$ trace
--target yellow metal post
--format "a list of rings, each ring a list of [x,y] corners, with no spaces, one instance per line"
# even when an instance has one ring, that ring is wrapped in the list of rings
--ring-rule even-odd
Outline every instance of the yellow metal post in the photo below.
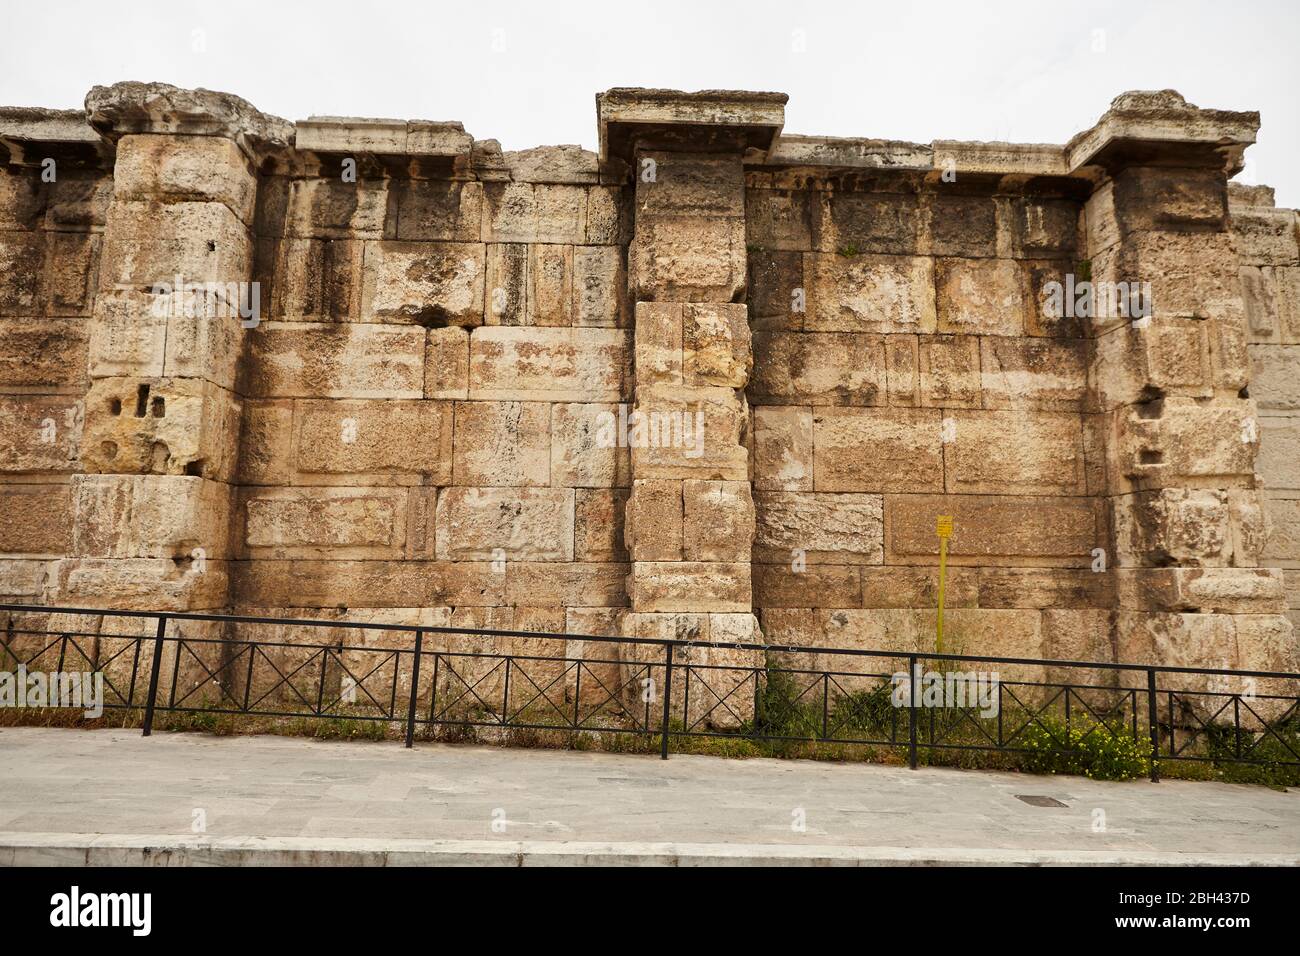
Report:
[[[941,515],[937,517],[936,532],[940,541],[938,600],[936,653],[943,653],[943,625],[946,571],[946,558],[947,544],[953,530],[953,521],[952,516]]]

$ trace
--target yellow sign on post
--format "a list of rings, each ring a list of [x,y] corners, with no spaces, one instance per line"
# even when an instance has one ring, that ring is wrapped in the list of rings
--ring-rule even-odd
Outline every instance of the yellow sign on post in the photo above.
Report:
[[[936,521],[936,533],[940,540],[939,584],[938,591],[937,630],[936,653],[943,653],[943,624],[945,589],[947,543],[953,532],[953,518],[949,515],[939,515]]]

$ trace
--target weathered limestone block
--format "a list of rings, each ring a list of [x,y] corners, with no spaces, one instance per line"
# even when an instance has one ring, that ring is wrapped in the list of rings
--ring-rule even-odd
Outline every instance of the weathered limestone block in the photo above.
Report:
[[[88,473],[198,475],[219,481],[231,481],[237,457],[236,443],[241,412],[239,400],[231,393],[200,379],[174,378],[148,379],[126,377],[94,379],[87,394],[81,458]]]
[[[891,406],[902,407],[912,407],[920,404],[919,394],[920,380],[919,337],[907,335],[891,335],[885,337],[886,353],[886,378],[888,401]]]
[[[922,337],[919,347],[921,405],[927,407],[955,407],[978,408],[982,403],[982,386],[980,360],[980,337],[964,335]]]
[[[593,245],[606,245],[625,246],[630,239],[632,233],[630,209],[622,186],[602,186],[590,187],[587,191],[586,224],[586,242]]]
[[[45,259],[43,268],[42,311],[52,315],[89,315],[92,310],[99,266],[101,237],[97,235],[53,232],[45,235]]]
[[[483,187],[484,196],[482,238],[490,242],[527,242],[579,244],[586,241],[587,192],[582,186],[511,182],[507,183],[485,183]]]
[[[247,394],[255,397],[348,398],[369,398],[410,399],[424,396],[425,330],[380,325],[289,323],[262,323],[249,337]]]
[[[575,525],[574,538],[575,560],[586,562],[629,561],[629,556],[625,544],[625,510],[631,489],[578,488],[575,493]]]
[[[941,258],[935,261],[936,306],[939,332],[1014,336],[1024,334],[1032,297],[1019,264],[1012,260],[999,259],[991,261]]]
[[[943,464],[940,414],[936,411],[906,409],[821,407],[814,410],[814,488],[823,492],[852,492],[941,491],[943,487]]]
[[[745,192],[745,215],[747,231],[751,245],[759,245],[766,249],[780,251],[813,249],[811,192],[806,190],[778,190],[755,187],[748,181]],[[847,197],[853,194],[839,193],[836,198]]]
[[[638,217],[635,237],[629,249],[629,281],[632,297],[637,301],[656,301],[732,302],[741,297],[745,290],[746,274],[745,224],[741,218],[704,218],[685,220],[643,220]]]
[[[634,561],[678,561],[682,559],[684,524],[683,482],[673,479],[637,479],[633,483],[625,514],[625,539],[628,552]]]
[[[81,468],[78,459],[83,427],[83,402],[69,397],[9,395],[0,397],[0,461],[5,461],[5,472],[12,473],[68,472]]]
[[[1260,559],[1273,566],[1300,567],[1300,519],[1300,498],[1294,497],[1283,498],[1274,496],[1266,501],[1269,531]]]
[[[1232,236],[1242,264],[1249,265],[1292,266],[1300,264],[1300,250],[1297,245],[1297,229],[1295,210],[1254,207],[1233,207],[1231,214]]]
[[[725,154],[709,154],[648,151],[638,155],[638,166],[644,173],[636,178],[637,216],[658,219],[689,219],[703,216],[722,217],[740,217],[744,215],[744,182],[743,169],[738,156]]]
[[[381,321],[411,321],[428,326],[448,324],[476,327],[484,321],[485,247],[478,243],[433,243],[373,242],[366,245],[361,313]]]
[[[469,333],[465,328],[451,327],[428,329],[425,350],[425,397],[433,399],[464,399],[468,397],[469,370]]]
[[[504,603],[514,605],[571,607],[576,606],[605,607],[626,607],[628,603],[626,580],[629,570],[629,564],[613,562],[545,562],[509,561],[506,570],[506,593],[504,601],[486,603]]]
[[[625,395],[629,381],[632,352],[631,334],[622,330],[598,328],[523,328],[484,327],[473,330],[470,345],[470,398],[584,402],[620,401]]]
[[[1122,564],[1159,567],[1171,564],[1194,567],[1226,564],[1231,551],[1228,495],[1225,491],[1168,488],[1113,497],[1118,558]]]
[[[551,406],[545,403],[531,402],[457,402],[455,406],[455,433],[453,478],[456,485],[485,486],[546,486],[551,484]]]
[[[682,483],[684,512],[683,529],[683,556],[686,561],[732,562],[749,560],[755,536],[755,507],[748,482],[687,480]]]
[[[806,283],[806,309],[802,327],[810,331],[834,332],[933,333],[936,327],[935,279],[932,259],[925,257],[808,253],[804,255],[803,272]]]
[[[0,554],[34,557],[61,557],[67,553],[73,537],[74,515],[72,492],[68,485],[44,484],[1,484],[0,490]],[[5,585],[0,585],[0,593],[16,593],[5,589]]]
[[[965,593],[973,592],[969,605],[992,608],[1005,607],[1034,608],[1108,608],[1114,605],[1114,586],[1109,575],[1089,568],[1085,570],[993,567],[959,571],[955,592],[949,584],[949,594],[956,594],[959,600],[954,606],[962,606],[961,598]]]
[[[860,567],[861,599],[856,605],[867,608],[927,608],[937,606],[938,584],[938,567],[883,566],[864,566]],[[974,573],[958,568],[951,568],[946,571],[945,603],[949,607],[975,607],[980,605],[977,577]],[[1006,606],[995,601],[991,606]],[[842,604],[833,606],[847,607],[854,605]]]
[[[1255,458],[1259,443],[1256,411],[1253,401],[1220,399],[1211,404],[1201,404],[1189,399],[1171,398],[1121,409],[1116,416],[1115,460],[1118,473],[1128,480],[1146,487],[1169,487],[1185,484],[1188,479],[1211,478],[1248,486],[1253,479]]]
[[[574,292],[573,271],[573,246],[534,244],[529,246],[528,287],[526,325],[561,327],[572,325]]]
[[[389,180],[360,177],[356,183],[346,183],[334,178],[294,179],[289,185],[286,214],[286,235],[298,238],[365,239],[380,239],[385,236],[389,194]]]
[[[1221,170],[1209,168],[1128,167],[1116,172],[1107,210],[1114,218],[1121,238],[1143,230],[1196,231],[1221,232],[1227,224],[1228,210],[1226,180]]]
[[[439,493],[436,523],[437,554],[440,560],[470,560],[574,561],[574,491],[570,489],[488,488],[452,487]]]
[[[0,315],[32,315],[42,311],[42,303],[44,246],[43,234],[36,232],[0,232]]]
[[[1239,316],[1244,313],[1237,261],[1230,237],[1227,233],[1143,231],[1131,235],[1122,243],[1093,256],[1090,280],[1094,291],[1094,318],[1089,322],[1099,333],[1132,317],[1119,314],[1112,301],[1106,308],[1110,314],[1102,315],[1101,297],[1108,295],[1105,283],[1112,283],[1111,289],[1118,291],[1117,283],[1129,283],[1130,293],[1134,285],[1150,283],[1149,296],[1143,293],[1142,300],[1148,302],[1152,318],[1175,317],[1214,319]]]
[[[683,307],[682,331],[683,371],[685,384],[689,386],[726,386],[743,389],[748,380],[754,363],[746,306],[742,304],[689,304]]]
[[[169,558],[192,560],[199,567],[209,560],[229,557],[226,528],[231,509],[231,489],[226,483],[179,475],[77,475],[72,480],[75,515],[71,556],[93,558]]]
[[[232,139],[211,136],[185,137],[158,135],[127,135],[118,139],[113,170],[114,201],[126,201],[165,198],[170,202],[183,201],[222,203],[243,223],[252,224],[257,184],[244,153]]]
[[[630,451],[618,438],[619,406],[606,404],[570,404],[556,403],[551,406],[551,484],[555,486],[605,488],[628,485],[630,481]]]
[[[483,188],[481,183],[446,180],[409,180],[396,180],[390,188],[396,193],[397,209],[396,238],[403,241],[438,241],[479,242],[482,216]]]
[[[1099,405],[1105,409],[1142,401],[1154,393],[1205,397],[1214,394],[1211,370],[1210,323],[1193,318],[1162,318],[1143,325],[1127,324],[1101,335],[1096,339],[1093,380]]]
[[[813,484],[813,409],[807,407],[787,406],[772,406],[753,408],[753,461],[752,468],[754,487],[759,490],[788,491],[812,491]]]
[[[484,325],[527,325],[527,310],[529,290],[529,247],[523,243],[500,243],[487,245]]]
[[[573,248],[573,301],[572,324],[576,326],[609,327],[624,327],[627,323],[625,291],[627,282],[623,248],[613,245],[577,246]]]
[[[754,604],[756,608],[856,607],[862,605],[862,592],[859,572],[857,566],[841,565],[811,564],[801,570],[795,570],[789,560],[782,564],[753,564]],[[781,643],[780,638],[767,629],[766,609],[764,615],[764,630],[770,640]]]
[[[244,402],[240,438],[240,455],[237,463],[236,480],[242,485],[282,485],[291,483],[294,470],[292,454],[293,428],[293,401],[275,401],[249,400]]]
[[[359,321],[362,317],[362,283],[366,243],[359,240],[286,237],[280,240],[258,240],[259,273],[264,287],[269,277],[270,293],[261,292],[264,308],[269,299],[269,317],[295,321]]]
[[[1260,450],[1256,464],[1257,470],[1270,490],[1300,491],[1300,415],[1276,416],[1260,416],[1259,420],[1261,439]]]
[[[748,423],[748,411],[734,389],[720,387],[692,388],[657,386],[637,386],[636,419],[631,425],[632,471],[636,478],[688,478],[722,480],[748,480],[748,452],[743,442]]]
[[[252,558],[274,558],[389,559],[402,557],[407,538],[409,501],[407,490],[386,488],[280,488],[254,491],[243,495],[243,545],[246,556]]]
[[[1027,197],[1018,199],[1004,207],[1003,214],[1008,221],[1003,228],[1010,233],[1011,254],[1017,258],[1074,257],[1078,248],[1080,204],[1071,200]]]
[[[673,561],[669,562],[634,562],[629,584],[632,604],[640,612],[705,611],[734,613],[750,611],[752,598],[749,562],[732,563]]]
[[[1283,411],[1300,410],[1300,346],[1250,345],[1249,349],[1251,364],[1251,380],[1250,393],[1261,409]]]
[[[887,564],[934,564],[938,562],[939,540],[934,531],[937,515],[952,515],[955,529],[948,548],[949,563],[960,565],[984,565],[993,559],[1001,566],[1090,567],[1093,548],[1105,547],[1105,512],[1100,501],[1088,498],[1058,498],[998,496],[929,496],[908,494],[885,496],[885,548]]]
[[[49,185],[42,181],[40,167],[25,167],[14,164],[7,164],[0,173],[0,230],[30,230],[38,228],[49,198]]]
[[[1283,344],[1300,344],[1300,267],[1242,266],[1239,271],[1251,343],[1269,342]]]
[[[763,249],[750,249],[748,255],[748,279],[747,302],[753,330],[797,330],[803,328],[807,307],[807,289],[804,276],[804,255],[796,251],[771,251]]]
[[[857,333],[758,332],[754,337],[754,378],[750,392],[756,399],[766,404],[842,405],[879,405],[885,403],[886,373],[885,341],[883,336]]]
[[[33,559],[0,559],[0,600],[9,603],[51,603],[46,596],[52,578],[57,572],[57,562]]]
[[[1287,603],[1282,570],[1274,568],[1175,568],[1116,569],[1118,606],[1122,609],[1188,613],[1285,613]]]
[[[929,209],[929,233],[931,254],[937,256],[951,256],[967,258],[987,258],[997,255],[998,243],[997,205],[989,196],[951,194],[945,191],[925,198]]]
[[[637,302],[635,310],[634,345],[634,364],[636,384],[640,386],[662,384],[680,385],[683,381],[683,326],[684,304],[669,302]]]
[[[228,602],[229,570],[225,561],[206,561],[200,573],[197,561],[178,562],[169,557],[161,558],[70,558],[58,562],[57,589],[53,596],[57,603],[68,606],[175,611],[223,608]]]
[[[1087,396],[1088,372],[1088,348],[1085,340],[1036,339],[989,336],[980,339],[982,394],[985,408],[1030,407],[1057,409],[1079,409]]]
[[[104,290],[122,287],[146,291],[164,282],[174,286],[179,275],[184,283],[209,282],[226,284],[247,281],[252,265],[252,243],[246,226],[221,202],[114,201],[109,210],[99,272],[99,287]]]
[[[829,215],[818,216],[817,248],[825,253],[850,248],[873,254],[911,255],[917,251],[920,221],[920,212],[917,197],[911,194],[901,194],[844,191],[831,193],[826,197]]]
[[[83,388],[87,369],[88,341],[86,322],[77,318],[32,318],[4,317],[0,320],[0,388],[39,386],[43,392],[63,391],[76,392]]]
[[[494,569],[492,563],[463,561],[447,562],[408,560],[266,560],[239,562],[234,567],[234,593],[240,603],[284,607],[428,607],[439,606],[470,607],[501,607],[507,605],[506,574]]]
[[[450,403],[427,401],[383,401],[314,401],[297,403],[291,460],[297,471],[312,475],[311,484],[419,484],[425,482],[442,485],[452,482],[453,412]],[[270,447],[278,454],[279,444]]]
[[[883,560],[883,498],[879,495],[778,492],[758,492],[755,501],[757,512],[757,532],[754,538],[754,558],[759,561],[788,564],[801,555],[807,563],[850,564],[880,564]]]
[[[1079,417],[1075,414],[1008,409],[996,411],[955,411],[952,417],[955,423],[944,457],[947,492],[952,493],[1001,494],[1086,494],[1083,438]]]

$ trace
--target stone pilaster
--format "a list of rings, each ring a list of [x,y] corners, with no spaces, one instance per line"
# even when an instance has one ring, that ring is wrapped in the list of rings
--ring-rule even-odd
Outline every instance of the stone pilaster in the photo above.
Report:
[[[85,105],[90,124],[116,146],[113,198],[107,214],[97,297],[89,337],[87,390],[81,454],[85,474],[73,476],[75,540],[58,578],[60,602],[181,609],[217,609],[228,603],[229,520],[241,417],[237,378],[240,356],[260,317],[260,292],[252,284],[252,224],[257,188],[256,149],[269,138],[287,141],[287,126],[262,115],[236,96],[150,84],[127,83],[92,90]]]
[[[1258,567],[1263,537],[1263,517],[1255,461],[1260,439],[1256,406],[1250,395],[1244,307],[1227,214],[1227,177],[1239,169],[1242,150],[1253,141],[1259,115],[1197,109],[1172,92],[1124,94],[1095,126],[1066,147],[1073,171],[1094,174],[1097,186],[1085,209],[1089,275],[1093,288],[1091,391],[1107,425],[1107,492],[1114,532],[1108,563],[1117,577],[1116,658],[1199,667],[1294,670],[1297,664],[1280,571]],[[1129,314],[1097,314],[1101,302],[1129,304]]]
[[[633,486],[625,517],[625,538],[632,564],[626,634],[684,639],[707,645],[690,649],[685,661],[703,666],[762,664],[758,655],[708,645],[760,642],[761,634],[753,609],[751,562],[755,518],[747,444],[749,413],[743,392],[754,364],[745,295],[746,268],[743,156],[747,146],[770,147],[784,98],[751,94],[674,94],[643,90],[636,98],[613,90],[600,98],[602,146],[625,149],[635,177],[634,233],[629,253],[629,280],[635,312],[635,404],[630,419]],[[702,670],[692,676],[690,714],[674,713],[689,723],[702,719],[715,726],[731,726],[753,715],[752,671]],[[682,687],[674,687],[674,708],[687,696]]]

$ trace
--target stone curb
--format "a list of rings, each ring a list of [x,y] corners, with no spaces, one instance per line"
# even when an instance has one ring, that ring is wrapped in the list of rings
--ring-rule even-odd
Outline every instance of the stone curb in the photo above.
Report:
[[[208,840],[196,837],[52,833],[0,834],[0,866],[771,866],[950,866],[1300,866],[1300,855],[1022,849],[868,847],[762,844],[547,842],[541,841],[442,841],[350,839],[299,837],[226,837]]]

